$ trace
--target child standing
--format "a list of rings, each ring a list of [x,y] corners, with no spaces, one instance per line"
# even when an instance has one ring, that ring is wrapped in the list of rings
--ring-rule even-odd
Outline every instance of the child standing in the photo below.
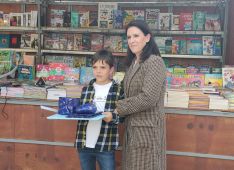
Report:
[[[115,150],[117,149],[119,142],[118,126],[119,120],[118,116],[114,112],[116,105],[116,101],[123,98],[123,92],[121,87],[112,78],[114,71],[114,58],[111,52],[104,50],[99,50],[93,57],[92,65],[95,79],[91,80],[88,85],[83,88],[81,98],[81,104],[90,103],[95,103],[98,112],[112,112],[112,121],[108,123],[102,120],[88,121],[79,121],[77,127],[76,147],[78,151],[82,170],[95,170],[96,165],[96,161],[97,161],[101,170],[115,170]]]

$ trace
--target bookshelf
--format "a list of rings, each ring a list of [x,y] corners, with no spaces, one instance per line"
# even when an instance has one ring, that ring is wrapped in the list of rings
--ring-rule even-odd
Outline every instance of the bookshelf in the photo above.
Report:
[[[153,35],[157,37],[160,36],[170,36],[174,37],[179,36],[198,36],[202,39],[202,36],[219,36],[222,40],[222,50],[221,54],[217,55],[188,54],[166,54],[162,53],[162,57],[169,58],[194,59],[205,59],[218,60],[222,63],[225,54],[226,42],[226,34],[224,30],[226,30],[226,25],[225,21],[227,16],[223,16],[227,6],[228,1],[222,1],[215,0],[211,1],[177,1],[151,2],[153,1],[143,2],[109,1],[105,3],[114,2],[112,3],[117,3],[119,10],[137,9],[144,10],[147,8],[158,8],[164,13],[168,12],[173,13],[180,13],[186,7],[185,11],[206,11],[206,7],[209,13],[218,12],[222,21],[220,22],[221,28],[220,30],[166,30],[152,29]],[[49,19],[41,29],[44,34],[48,33],[61,34],[92,34],[94,33],[106,35],[114,35],[121,36],[125,34],[125,30],[123,28],[119,29],[113,28],[103,28],[97,27],[93,28],[87,27],[89,28],[54,27],[50,26]],[[85,8],[97,10],[100,2],[98,1],[88,1],[90,2],[82,1],[61,1],[51,0],[47,2],[48,6],[48,9],[59,9],[65,10],[70,12],[74,10],[85,10]],[[69,51],[49,49],[43,49],[42,52],[43,55],[50,53],[62,53],[75,55],[84,54],[90,55],[94,54],[94,51],[85,52],[73,50]],[[122,51],[119,51],[114,54],[120,54],[120,56],[126,56],[126,53]],[[50,13],[49,15],[49,10],[47,10],[46,17],[48,20]],[[82,5],[83,9],[78,8]]]
[[[73,11],[79,12],[88,11],[94,11],[98,16],[99,6],[102,1],[72,1],[64,0],[66,1],[54,0],[20,0],[22,1],[14,0],[9,1],[5,0],[1,0],[0,4],[8,4],[10,8],[5,12],[27,12],[30,10],[37,10],[38,12],[37,25],[33,27],[17,26],[0,26],[0,34],[37,34],[39,43],[37,49],[25,48],[0,48],[0,51],[9,50],[26,53],[24,52],[34,53],[36,56],[36,63],[45,64],[45,58],[53,54],[64,55],[71,55],[75,57],[84,56],[91,56],[96,52],[90,49],[81,50],[82,49],[50,48],[46,47],[46,35],[50,35],[57,36],[60,42],[61,38],[66,41],[66,36],[73,36],[77,34],[85,35],[100,34],[104,36],[103,45],[105,48],[105,37],[112,36],[119,36],[124,37],[125,33],[125,28],[100,28],[100,25],[82,28],[80,25],[76,27],[51,27],[51,10],[62,10],[69,13]],[[117,9],[121,11],[136,10],[144,11],[145,18],[146,20],[146,9],[159,9],[161,13],[170,13],[171,17],[178,14],[201,11],[205,13],[217,13],[219,16],[221,29],[219,30],[197,30],[173,30],[171,24],[169,30],[163,30],[159,28],[155,29],[151,29],[154,37],[157,39],[163,37],[171,37],[172,41],[176,38],[184,37],[189,38],[194,36],[199,38],[200,43],[202,43],[202,37],[207,36],[216,37],[220,38],[221,44],[220,54],[210,55],[196,54],[189,54],[188,50],[182,54],[179,53],[161,52],[162,57],[171,60],[172,58],[186,60],[189,62],[198,59],[209,59],[211,63],[212,61],[219,62],[222,64],[225,59],[226,52],[227,28],[227,7],[230,0],[213,0],[207,1],[203,0],[199,1],[156,1],[134,1],[129,0],[128,2],[124,1],[118,1],[110,0],[103,3],[117,3]],[[120,57],[126,57],[126,44],[125,49],[121,49],[113,52],[114,55]],[[1,5],[0,10],[1,11],[7,10]],[[126,39],[122,38],[122,43],[126,43]],[[17,6],[17,8],[13,8],[12,6]]]

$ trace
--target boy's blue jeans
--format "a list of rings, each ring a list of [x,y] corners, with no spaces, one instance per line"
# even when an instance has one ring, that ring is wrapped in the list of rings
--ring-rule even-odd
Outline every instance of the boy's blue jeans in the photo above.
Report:
[[[113,151],[107,152],[103,152],[95,151],[94,149],[90,148],[86,148],[84,149],[80,149],[78,150],[80,161],[81,166],[82,170],[95,170],[96,168],[96,161],[98,162],[100,169],[101,170],[115,170],[115,152]]]

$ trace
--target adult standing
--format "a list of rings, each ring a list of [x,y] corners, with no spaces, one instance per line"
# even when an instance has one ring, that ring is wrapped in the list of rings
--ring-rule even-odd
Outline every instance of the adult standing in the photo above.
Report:
[[[123,149],[122,160],[122,170],[166,170],[166,159],[165,122],[164,103],[164,99],[166,76],[166,69],[162,58],[161,58],[159,50],[155,42],[151,32],[148,26],[144,21],[138,20],[134,20],[127,25],[126,30],[128,46],[128,59],[127,63],[128,69],[125,75],[124,82],[125,99],[118,101],[116,111],[119,115],[125,117],[125,129]],[[103,113],[108,116],[103,120],[108,121],[112,119],[110,113]]]

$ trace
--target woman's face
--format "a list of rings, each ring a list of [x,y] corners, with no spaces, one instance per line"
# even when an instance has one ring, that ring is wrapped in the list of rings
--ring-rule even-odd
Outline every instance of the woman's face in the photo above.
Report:
[[[150,40],[150,36],[149,34],[145,35],[144,34],[140,29],[134,26],[129,28],[128,28],[127,32],[127,36],[128,44],[129,47],[132,52],[133,53],[138,57],[139,57],[142,51],[142,50],[146,44]]]

